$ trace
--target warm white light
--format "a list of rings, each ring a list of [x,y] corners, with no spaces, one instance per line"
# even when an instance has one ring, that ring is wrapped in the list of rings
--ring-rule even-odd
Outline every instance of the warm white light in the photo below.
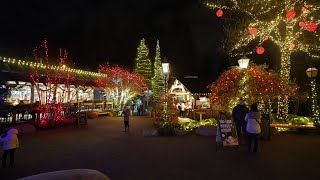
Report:
[[[307,76],[310,78],[315,78],[317,76],[318,70],[316,68],[312,67],[313,68],[308,68],[306,71]]]
[[[162,63],[162,68],[164,76],[165,75],[169,74],[169,63]]]
[[[246,57],[244,57],[240,59],[239,58],[238,63],[241,69],[246,69],[248,66],[250,59]]]

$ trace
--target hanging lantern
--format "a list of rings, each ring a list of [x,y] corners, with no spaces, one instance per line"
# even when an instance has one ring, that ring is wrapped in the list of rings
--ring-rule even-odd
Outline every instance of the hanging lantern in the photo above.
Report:
[[[257,34],[257,29],[255,28],[250,28],[249,31],[250,34],[253,35]]]
[[[223,13],[223,12],[220,8],[216,13],[217,18],[218,17],[222,17]]]
[[[286,17],[288,20],[292,19],[296,16],[296,12],[292,9],[293,10],[289,10],[286,15]]]
[[[319,26],[315,23],[312,23],[308,24],[306,28],[308,30],[306,31],[312,32],[316,31],[318,27]]]
[[[299,26],[302,27],[306,26],[305,25],[305,22],[299,22]]]
[[[295,49],[296,45],[295,44],[291,44],[289,48],[291,49]]]
[[[256,51],[258,55],[259,54],[260,55],[264,53],[265,49],[261,46],[259,47],[258,47]]]
[[[301,8],[303,9],[301,9],[303,13],[308,13],[308,9],[304,7]]]

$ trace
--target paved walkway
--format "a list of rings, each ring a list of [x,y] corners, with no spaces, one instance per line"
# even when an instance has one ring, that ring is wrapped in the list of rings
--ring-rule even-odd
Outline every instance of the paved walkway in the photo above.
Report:
[[[106,117],[89,120],[89,127],[81,129],[69,127],[58,129],[41,131],[31,135],[23,135],[20,139],[21,148],[17,151],[16,164],[15,168],[0,169],[0,180],[12,179],[50,171],[81,168],[94,169],[104,173],[114,180],[123,179],[283,179],[320,179],[319,167],[320,157],[319,153],[320,145],[320,136],[285,135],[272,137],[272,141],[261,141],[259,153],[255,155],[249,154],[244,151],[238,152],[232,151],[216,152],[215,142],[214,138],[191,135],[180,137],[142,137],[142,129],[151,127],[151,119],[143,117],[133,117],[131,121],[131,133],[123,133],[123,127],[122,118]]]

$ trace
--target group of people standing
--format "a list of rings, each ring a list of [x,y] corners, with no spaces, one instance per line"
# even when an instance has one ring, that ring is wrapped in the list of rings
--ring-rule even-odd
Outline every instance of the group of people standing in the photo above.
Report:
[[[258,112],[258,107],[257,103],[251,104],[249,110],[245,104],[244,100],[240,97],[239,104],[233,108],[232,115],[236,128],[239,144],[244,144],[243,140],[242,138],[246,139],[246,142],[248,146],[248,152],[257,152],[258,150],[258,139],[259,135],[261,132],[261,115],[259,111]]]

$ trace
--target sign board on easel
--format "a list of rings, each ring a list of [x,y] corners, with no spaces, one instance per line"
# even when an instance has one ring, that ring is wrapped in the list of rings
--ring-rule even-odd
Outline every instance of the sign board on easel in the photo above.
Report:
[[[220,131],[216,134],[219,134],[219,138],[220,138],[224,147],[227,146],[238,146],[239,144],[236,132],[234,127],[233,122],[232,120],[228,120],[222,119],[218,121],[218,131]]]
[[[78,119],[77,117],[78,122],[78,126],[81,127],[85,127],[87,124],[87,119],[88,117],[86,112],[79,112],[78,115]]]

